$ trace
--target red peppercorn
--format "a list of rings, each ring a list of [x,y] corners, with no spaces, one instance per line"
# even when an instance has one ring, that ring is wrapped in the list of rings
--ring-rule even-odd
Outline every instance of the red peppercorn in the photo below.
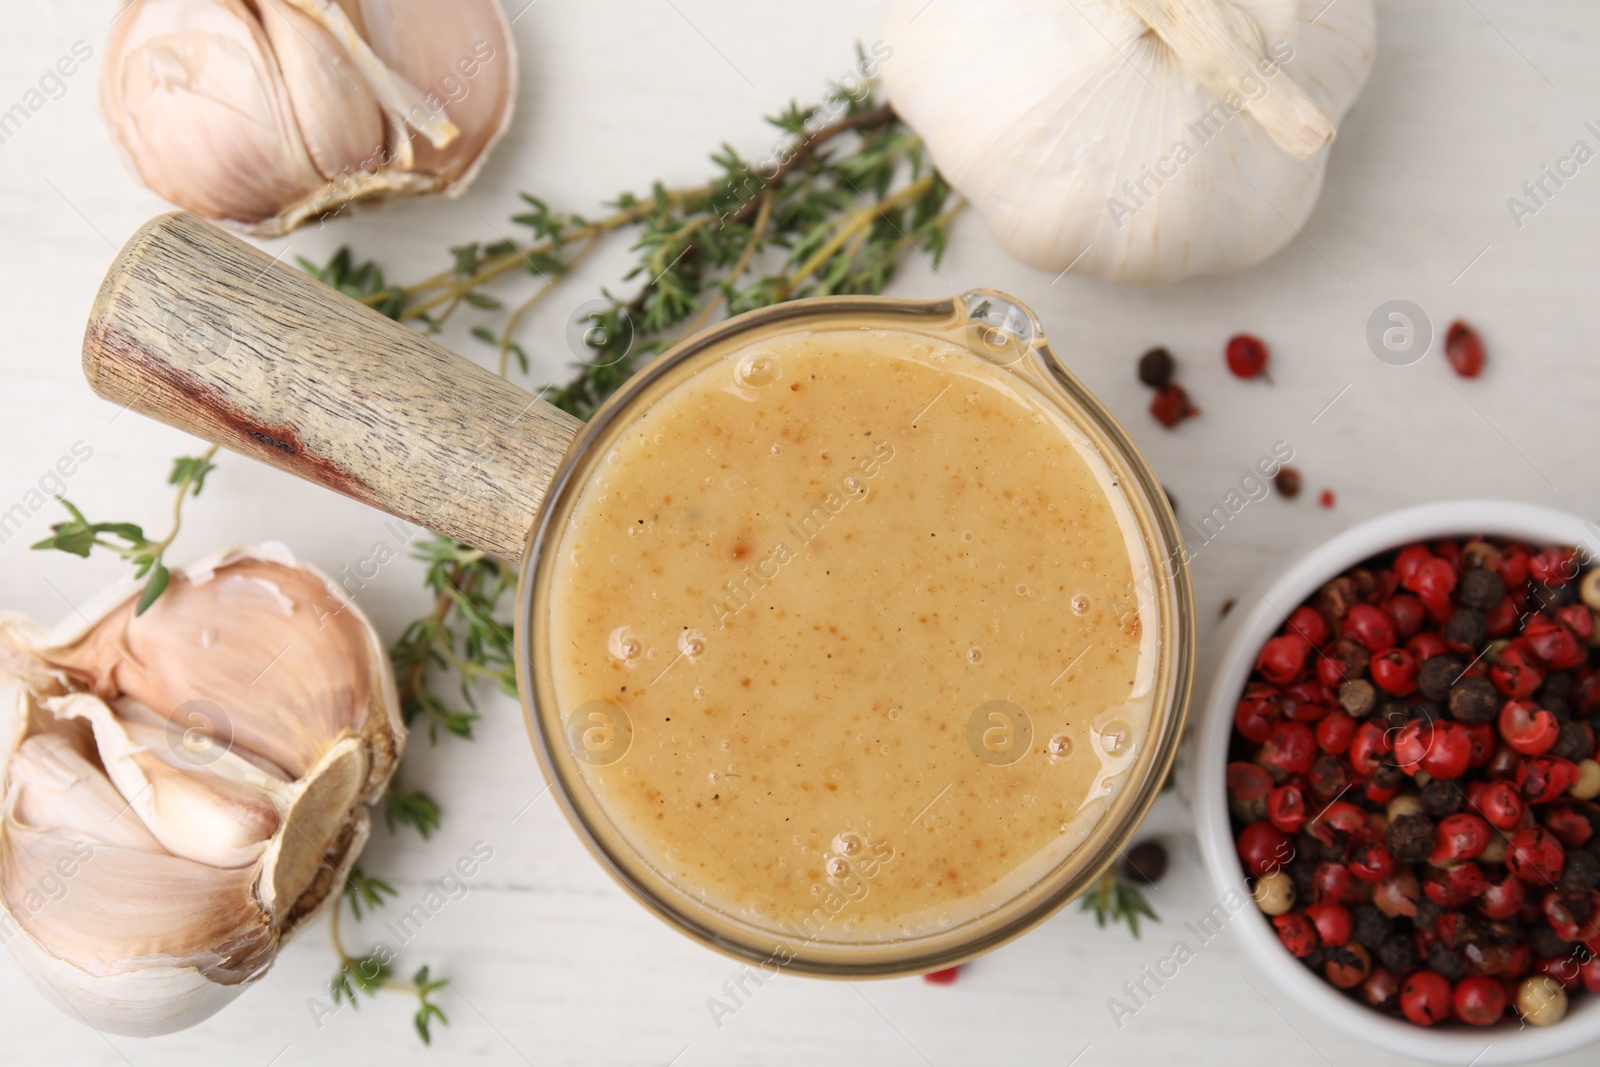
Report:
[[[1334,755],[1344,755],[1352,744],[1358,725],[1357,720],[1342,712],[1331,712],[1316,725],[1316,734],[1319,747],[1324,751]]]
[[[1490,977],[1478,975],[1465,977],[1456,986],[1453,996],[1453,1009],[1456,1017],[1467,1024],[1477,1026],[1488,1026],[1498,1021],[1504,1013],[1507,1001],[1505,991],[1501,983]]]
[[[960,971],[959,966],[931,972],[922,975],[925,981],[934,984],[950,984],[955,981]]]
[[[1258,656],[1255,669],[1269,682],[1278,685],[1287,685],[1299,679],[1303,674],[1312,648],[1305,638],[1294,632],[1269,639]]]
[[[1414,776],[1422,767],[1422,761],[1428,754],[1434,742],[1434,725],[1423,719],[1413,719],[1392,736],[1393,753],[1396,763],[1403,772]]]
[[[1531,950],[1525,941],[1516,941],[1510,946],[1509,959],[1505,966],[1497,973],[1497,977],[1508,979],[1516,979],[1526,975],[1532,970],[1533,962]]]
[[[1421,564],[1433,558],[1433,552],[1424,544],[1412,544],[1404,547],[1397,554],[1392,568],[1402,584],[1408,588]]]
[[[1261,744],[1270,736],[1271,730],[1281,719],[1281,708],[1276,691],[1262,686],[1271,696],[1260,693],[1253,694],[1249,688],[1235,709],[1235,726],[1239,733],[1254,744]],[[1257,689],[1254,683],[1250,689]]]
[[[1339,989],[1352,989],[1362,984],[1371,973],[1372,963],[1370,952],[1361,943],[1350,943],[1339,952],[1330,955],[1324,966],[1324,973],[1329,982]]]
[[[1312,647],[1321,648],[1332,639],[1332,631],[1325,618],[1320,611],[1308,605],[1302,605],[1291,613],[1286,623],[1285,632],[1300,634]]]
[[[1576,765],[1570,761],[1557,757],[1546,755],[1525,760],[1523,772],[1519,777],[1519,787],[1528,804],[1541,805],[1556,800],[1566,793],[1577,780],[1578,774]]]
[[[1347,866],[1351,874],[1361,882],[1372,884],[1380,882],[1395,873],[1398,864],[1376,831],[1367,830],[1358,834],[1350,848]]]
[[[1416,634],[1407,641],[1405,647],[1421,662],[1449,651],[1449,647],[1442,637],[1437,633],[1432,631],[1424,631]]]
[[[1354,879],[1348,867],[1341,863],[1325,861],[1318,864],[1312,873],[1313,903],[1343,903],[1350,898],[1354,884]]]
[[[1302,723],[1285,721],[1276,724],[1257,754],[1257,762],[1280,780],[1288,775],[1305,773],[1311,770],[1317,754],[1316,738],[1311,728]]]
[[[1420,1026],[1430,1026],[1449,1017],[1454,1010],[1453,993],[1449,980],[1437,972],[1425,969],[1414,972],[1403,980],[1400,992],[1400,1003],[1403,1014],[1413,1023]]]
[[[1349,762],[1356,774],[1366,777],[1376,773],[1391,748],[1390,739],[1385,728],[1374,722],[1369,721],[1359,724],[1347,753]]]
[[[1350,607],[1341,623],[1341,635],[1355,640],[1370,653],[1378,653],[1394,647],[1396,643],[1396,634],[1393,621],[1388,614],[1376,607],[1368,604],[1355,604]]]
[[[1560,877],[1565,864],[1565,850],[1560,841],[1545,829],[1536,826],[1517,831],[1511,838],[1507,851],[1506,865],[1519,878],[1531,885],[1541,888],[1551,885]]]
[[[1308,679],[1285,687],[1282,692],[1282,710],[1285,717],[1299,722],[1312,723],[1322,720],[1337,704],[1337,697],[1331,689],[1318,681]]]
[[[1150,413],[1160,424],[1169,429],[1174,428],[1183,420],[1199,414],[1199,409],[1193,405],[1186,391],[1176,383],[1168,382],[1157,389],[1149,407]]]
[[[1468,736],[1471,746],[1471,755],[1469,759],[1469,769],[1484,766],[1492,759],[1499,741],[1493,725],[1488,723],[1458,724],[1460,729]]]
[[[1485,350],[1479,334],[1461,320],[1456,320],[1448,327],[1445,339],[1445,355],[1450,365],[1458,376],[1471,379],[1480,376],[1485,360]]]
[[[1389,598],[1381,605],[1394,621],[1398,640],[1406,641],[1418,633],[1426,620],[1426,611],[1423,604],[1417,597],[1407,594],[1399,594]]]
[[[1600,936],[1600,889],[1578,894],[1571,899],[1559,889],[1552,889],[1545,893],[1541,903],[1541,910],[1546,920],[1559,937],[1568,941],[1588,941]]]
[[[1294,848],[1290,837],[1267,821],[1258,821],[1247,826],[1238,837],[1236,845],[1239,856],[1250,874],[1258,878],[1284,867],[1294,857]]]
[[[1441,866],[1451,862],[1476,858],[1488,846],[1493,829],[1486,820],[1477,815],[1462,812],[1447,816],[1438,823],[1436,830],[1436,845],[1429,857],[1430,864]]]
[[[1349,941],[1352,931],[1352,920],[1349,910],[1340,904],[1328,902],[1312,903],[1303,910],[1305,914],[1315,926],[1320,940],[1323,944],[1334,946],[1344,945]]]
[[[1552,670],[1568,670],[1584,664],[1587,658],[1587,650],[1572,630],[1548,615],[1536,614],[1525,623],[1522,636],[1542,663]]]
[[[1418,664],[1415,656],[1402,648],[1391,648],[1373,657],[1370,666],[1372,681],[1382,690],[1396,696],[1406,696],[1416,691]]]
[[[1433,725],[1431,743],[1421,761],[1421,768],[1435,779],[1456,779],[1466,773],[1473,757],[1473,739],[1464,725],[1454,722],[1442,722]]]
[[[1348,801],[1336,801],[1329,804],[1312,818],[1306,829],[1324,845],[1331,845],[1338,836],[1349,837],[1368,827],[1367,814],[1361,809]]]
[[[1526,700],[1513,699],[1505,702],[1498,716],[1498,727],[1500,735],[1511,748],[1525,755],[1535,756],[1544,754],[1554,745],[1560,735],[1560,724],[1551,713]]]
[[[1556,609],[1555,614],[1561,623],[1574,633],[1580,641],[1590,642],[1595,632],[1595,617],[1587,605],[1579,603],[1562,606]]]
[[[1480,866],[1473,863],[1463,863],[1447,869],[1429,868],[1423,884],[1424,893],[1436,904],[1444,908],[1461,908],[1488,889],[1488,883]]]
[[[1580,976],[1585,989],[1593,993],[1600,993],[1600,954],[1596,954],[1580,966]]]
[[[1536,960],[1533,968],[1535,972],[1546,975],[1554,979],[1567,991],[1575,990],[1581,982],[1580,965],[1572,955],[1561,955]]]
[[[1529,557],[1528,563],[1530,576],[1535,580],[1551,587],[1563,586],[1574,578],[1578,570],[1574,553],[1571,549],[1552,547],[1545,548]]]
[[[1544,684],[1545,674],[1531,645],[1524,638],[1514,638],[1500,653],[1496,661],[1489,671],[1489,677],[1499,691],[1507,697],[1519,699],[1530,696]]]
[[[1491,638],[1504,638],[1514,632],[1518,621],[1518,611],[1510,596],[1503,598],[1492,608],[1485,612],[1486,633]]]
[[[1473,803],[1487,821],[1496,828],[1509,832],[1518,828],[1522,820],[1524,806],[1521,796],[1515,787],[1506,781],[1493,781],[1484,785],[1481,794]]]
[[[1272,922],[1280,940],[1291,954],[1299,959],[1309,955],[1316,950],[1318,943],[1318,935],[1315,925],[1302,913],[1292,912],[1272,917]]]
[[[1336,502],[1335,495],[1332,490],[1323,490],[1319,497],[1319,505],[1324,508],[1329,509],[1333,508]]]
[[[1297,833],[1304,824],[1309,815],[1306,804],[1304,791],[1299,785],[1284,785],[1274,789],[1267,799],[1267,816],[1272,825],[1287,834]]]
[[[1525,884],[1514,873],[1507,871],[1498,882],[1493,882],[1476,899],[1477,906],[1486,917],[1497,920],[1511,919],[1520,913],[1526,898]]]
[[[1225,357],[1228,368],[1236,376],[1243,379],[1251,379],[1264,373],[1269,360],[1269,351],[1264,342],[1251,334],[1240,334],[1231,338],[1226,344]]]
[[[1404,582],[1405,587],[1416,594],[1425,602],[1431,604],[1448,601],[1458,581],[1457,570],[1448,560],[1436,557],[1420,562],[1409,580]]]
[[[1375,966],[1361,988],[1361,999],[1371,1006],[1386,1011],[1397,1006],[1401,978],[1393,972],[1381,966]]]
[[[1586,814],[1571,804],[1557,804],[1547,808],[1542,817],[1542,823],[1548,829],[1568,848],[1581,848],[1586,844],[1595,831]]]

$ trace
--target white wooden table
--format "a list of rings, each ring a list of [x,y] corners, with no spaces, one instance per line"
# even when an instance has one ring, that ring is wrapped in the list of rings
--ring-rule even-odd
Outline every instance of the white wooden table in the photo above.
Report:
[[[1246,275],[1145,291],[1039,274],[1008,262],[973,216],[961,219],[939,276],[913,258],[894,290],[927,297],[985,285],[1012,291],[1041,312],[1061,352],[1132,430],[1189,516],[1211,508],[1276,440],[1291,442],[1307,485],[1300,500],[1255,502],[1199,553],[1193,570],[1203,621],[1307,547],[1360,519],[1407,502],[1497,494],[1600,516],[1599,300],[1600,162],[1590,164],[1518,230],[1505,201],[1580,139],[1600,147],[1583,123],[1600,117],[1600,8],[1584,0],[1380,0],[1380,49],[1372,81],[1341,131],[1323,198],[1305,239]],[[1068,909],[1027,937],[968,968],[953,988],[906,981],[851,985],[782,978],[716,1025],[707,1004],[739,967],[675,934],[625,898],[588,857],[547,795],[527,806],[543,787],[514,701],[489,696],[476,743],[418,741],[410,776],[444,801],[444,829],[429,842],[378,832],[363,863],[413,900],[479,839],[494,848],[468,896],[443,908],[402,951],[401,965],[427,962],[454,980],[441,1002],[453,1021],[425,1051],[409,1031],[409,1002],[390,996],[317,1023],[308,1005],[334,966],[321,928],[288,947],[269,976],[215,1020],[155,1042],[105,1038],[48,1008],[8,959],[0,965],[0,1060],[8,1064],[309,1064],[398,1063],[771,1065],[1319,1062],[1348,1065],[1392,1062],[1325,1026],[1262,982],[1229,934],[1212,943],[1119,1032],[1105,1001],[1210,904],[1183,810],[1169,796],[1150,822],[1171,844],[1174,870],[1150,898],[1165,919],[1138,942]],[[320,260],[345,241],[409,279],[437,269],[445,245],[492,231],[526,189],[565,209],[594,211],[599,193],[703,180],[707,154],[724,140],[756,153],[772,141],[760,118],[847,71],[855,40],[873,41],[883,3],[842,0],[753,4],[736,0],[543,0],[518,18],[523,80],[517,128],[465,202],[397,207],[277,241],[272,251]],[[0,148],[0,303],[8,338],[0,352],[0,511],[19,500],[76,441],[94,449],[67,492],[96,515],[165,525],[169,457],[196,449],[191,439],[92,399],[78,371],[79,331],[113,250],[162,204],[124,175],[97,115],[95,78],[111,4],[13,0],[0,44],[0,108],[7,108],[80,39],[96,57]],[[269,536],[331,570],[363,555],[380,535],[381,516],[251,463],[227,459],[190,515],[179,556]],[[51,505],[0,547],[0,606],[51,622],[122,574],[119,565],[26,551],[53,519]],[[1410,368],[1379,363],[1363,340],[1370,312],[1394,297],[1421,304],[1439,329],[1461,314],[1481,327],[1492,353],[1478,383],[1458,383],[1436,352]],[[1170,434],[1150,421],[1132,361],[1154,343],[1170,345],[1205,415]],[[526,331],[539,382],[563,374],[567,314],[613,279],[624,260],[616,254],[585,269]],[[390,637],[423,607],[417,566],[388,566],[360,599]],[[1247,328],[1275,346],[1274,386],[1231,380],[1219,357],[1224,338]],[[1322,488],[1338,494],[1332,511],[1315,504]]]

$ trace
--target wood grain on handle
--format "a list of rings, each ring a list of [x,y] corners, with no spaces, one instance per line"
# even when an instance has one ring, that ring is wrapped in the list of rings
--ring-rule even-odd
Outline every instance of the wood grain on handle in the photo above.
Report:
[[[555,468],[580,426],[580,422],[422,336],[190,214],[177,213],[151,220],[129,241],[112,266],[95,302],[84,341],[83,368],[94,391],[107,399],[471,545],[517,561]]]

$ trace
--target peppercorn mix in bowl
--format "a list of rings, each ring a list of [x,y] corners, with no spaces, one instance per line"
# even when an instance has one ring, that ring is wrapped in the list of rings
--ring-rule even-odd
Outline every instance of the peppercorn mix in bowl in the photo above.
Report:
[[[1552,509],[1501,501],[1463,501],[1425,505],[1381,516],[1342,534],[1302,558],[1235,621],[1235,630],[1215,666],[1192,763],[1197,832],[1219,899],[1247,902],[1237,927],[1249,952],[1282,988],[1326,1020],[1383,1048],[1436,1062],[1518,1063],[1571,1051],[1600,1037],[1600,766],[1595,763],[1595,726],[1600,723],[1600,648],[1594,625],[1600,602],[1600,526]]]

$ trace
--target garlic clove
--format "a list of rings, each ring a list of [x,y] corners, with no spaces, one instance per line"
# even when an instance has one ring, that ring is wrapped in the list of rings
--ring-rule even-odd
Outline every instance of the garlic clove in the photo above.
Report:
[[[415,170],[465,186],[509,127],[517,90],[517,68],[510,28],[498,0],[344,0],[375,52],[390,67],[423,91],[422,106],[430,113],[445,114],[460,131],[460,137],[446,146],[415,143]]]
[[[271,800],[259,790],[199,770],[177,768],[157,754],[165,747],[166,732],[137,726],[152,747],[136,742],[104,701],[85,693],[49,701],[49,708],[60,718],[85,720],[92,725],[98,754],[112,783],[163,846],[174,855],[222,868],[244,867],[258,859],[278,824],[278,814]]]
[[[23,742],[9,767],[9,779],[17,793],[14,810],[17,821],[40,830],[57,830],[76,833],[95,844],[155,853],[163,852],[162,846],[138,817],[130,813],[127,802],[100,769],[91,763],[82,750],[63,734],[49,733],[32,736]]]
[[[261,917],[250,890],[257,876],[256,868],[221,869],[170,855],[89,842],[85,836],[67,830],[41,830],[22,824],[7,810],[0,839],[0,889],[18,926],[43,950],[97,977],[125,973],[149,963],[195,968],[214,981],[233,982],[252,976],[267,964],[278,935]]]
[[[71,645],[41,651],[46,661],[76,677],[103,699],[120,694],[146,705],[167,720],[183,722],[196,701],[220,713],[218,740],[266,759],[292,777],[303,776],[341,736],[366,732],[378,674],[387,668],[362,619],[334,595],[319,575],[265,561],[247,558],[199,579],[175,575],[163,596],[142,617],[135,614],[136,598],[131,596]]]
[[[365,166],[375,170],[384,147],[385,122],[377,101],[344,46],[318,22],[281,0],[258,0],[261,23],[275,55],[294,114],[313,164],[324,178],[335,179],[342,175],[353,176]]]
[[[242,0],[135,0],[133,8],[113,23],[102,80],[102,107],[131,165],[150,188],[172,202],[208,216],[249,223],[271,218],[282,205],[304,199],[323,184],[302,140],[266,36]]]

